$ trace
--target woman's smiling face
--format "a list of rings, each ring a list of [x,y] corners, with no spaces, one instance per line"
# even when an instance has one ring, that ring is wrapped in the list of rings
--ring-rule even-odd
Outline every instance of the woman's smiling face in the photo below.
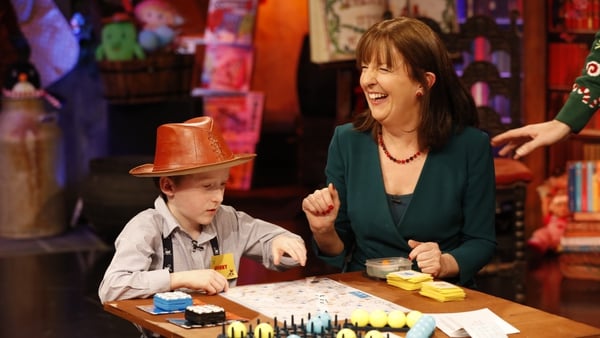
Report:
[[[406,114],[419,111],[414,109],[418,107],[417,93],[421,85],[410,77],[407,66],[402,55],[396,51],[393,62],[384,62],[382,57],[374,57],[367,63],[361,64],[360,85],[364,93],[373,117],[380,122],[391,117],[398,118],[397,113]]]

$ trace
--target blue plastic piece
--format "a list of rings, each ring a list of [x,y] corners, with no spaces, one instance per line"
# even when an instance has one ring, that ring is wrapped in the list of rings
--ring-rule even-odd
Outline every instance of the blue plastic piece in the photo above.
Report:
[[[433,333],[436,327],[435,319],[431,315],[427,315],[423,314],[417,321],[412,328],[410,328],[406,335],[406,338],[425,338],[430,337]]]

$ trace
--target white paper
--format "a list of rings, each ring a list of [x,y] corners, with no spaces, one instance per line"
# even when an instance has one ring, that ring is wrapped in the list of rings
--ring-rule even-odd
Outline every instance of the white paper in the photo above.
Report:
[[[508,338],[507,334],[494,322],[485,322],[479,319],[473,318],[472,322],[465,322],[464,327],[465,331],[473,338]]]
[[[468,337],[478,338],[499,337],[505,337],[509,334],[519,333],[520,331],[514,327],[487,308],[483,308],[478,310],[454,313],[441,313],[430,314],[436,319],[436,326],[451,338]]]

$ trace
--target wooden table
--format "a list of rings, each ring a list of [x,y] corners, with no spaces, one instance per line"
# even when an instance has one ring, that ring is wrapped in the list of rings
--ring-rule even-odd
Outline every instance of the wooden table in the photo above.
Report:
[[[494,296],[469,289],[465,290],[467,295],[465,300],[452,302],[441,302],[421,296],[417,291],[406,291],[389,285],[384,281],[370,279],[361,272],[327,275],[319,277],[327,277],[355,288],[395,303],[412,310],[418,310],[425,313],[447,313],[468,311],[487,308],[521,331],[519,334],[512,334],[508,337],[600,337],[600,328],[598,328]],[[191,337],[216,338],[222,331],[221,327],[191,329],[185,329],[167,322],[166,318],[183,318],[183,314],[156,315],[150,314],[137,308],[138,305],[147,305],[152,304],[152,299],[132,299],[104,303],[104,309],[108,312],[167,337]],[[207,296],[198,294],[193,296],[195,300],[206,303],[218,305],[235,314],[247,318],[255,327],[257,318],[270,323],[270,319],[254,311],[220,296]],[[432,337],[448,337],[441,331],[437,329]],[[281,306],[293,306],[293,304],[285,305]]]

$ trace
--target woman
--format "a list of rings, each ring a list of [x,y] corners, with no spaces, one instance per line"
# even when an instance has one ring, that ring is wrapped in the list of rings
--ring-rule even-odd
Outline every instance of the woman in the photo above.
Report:
[[[477,127],[477,112],[473,99],[457,77],[443,43],[427,25],[416,19],[401,17],[378,23],[366,31],[357,45],[356,59],[361,71],[360,81],[369,109],[355,117],[354,122],[337,127],[330,143],[326,171],[328,187],[316,191],[305,198],[302,205],[310,225],[318,255],[327,262],[348,271],[364,270],[365,259],[400,256],[412,259],[414,268],[460,285],[473,286],[475,274],[490,261],[495,249],[495,190],[494,167],[489,137]]]

